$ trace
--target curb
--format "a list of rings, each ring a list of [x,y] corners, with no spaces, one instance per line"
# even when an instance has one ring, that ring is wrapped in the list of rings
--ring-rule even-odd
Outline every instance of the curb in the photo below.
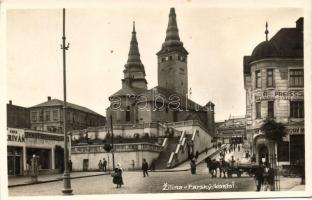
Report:
[[[32,183],[25,183],[12,185],[8,185],[8,188],[10,188],[22,186],[34,185],[39,184],[54,182],[61,181],[64,179],[62,178],[57,178],[55,179],[43,181],[40,181]],[[106,174],[102,173],[104,174],[96,174],[83,176],[71,177],[71,181],[73,179],[85,178],[88,177],[92,177],[105,175],[109,175],[109,173],[104,173]]]

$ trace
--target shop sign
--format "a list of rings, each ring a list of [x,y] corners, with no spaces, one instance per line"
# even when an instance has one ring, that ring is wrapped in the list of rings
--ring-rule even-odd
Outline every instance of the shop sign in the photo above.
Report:
[[[304,134],[304,127],[286,127],[286,130],[288,134],[293,135]]]
[[[269,91],[265,91],[256,93],[255,95],[255,99],[256,101],[269,100],[303,100],[304,98],[304,91],[302,90],[283,91],[281,90],[271,90]]]
[[[21,144],[25,142],[24,132],[23,130],[15,129],[8,129],[7,140],[9,145],[17,144]]]
[[[25,132],[25,138],[41,139],[46,140],[62,141],[64,140],[64,137],[62,136],[53,135],[40,133],[36,132]]]

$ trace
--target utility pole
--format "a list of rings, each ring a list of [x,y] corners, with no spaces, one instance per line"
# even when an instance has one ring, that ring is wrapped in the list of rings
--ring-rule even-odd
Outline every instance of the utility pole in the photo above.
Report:
[[[115,165],[114,154],[114,141],[113,126],[112,115],[110,115],[110,119],[111,131],[111,135],[112,139],[111,137],[112,149],[112,155],[113,169],[115,169]]]
[[[66,125],[66,51],[69,47],[69,42],[66,46],[65,26],[65,8],[63,8],[63,30],[62,43],[61,48],[63,52],[63,90],[64,94],[63,111],[63,120],[64,140],[64,170],[63,179],[64,187],[62,191],[63,195],[70,195],[72,194],[70,173],[68,167],[68,160],[69,162],[68,155],[68,142],[70,142],[70,140],[68,140]]]

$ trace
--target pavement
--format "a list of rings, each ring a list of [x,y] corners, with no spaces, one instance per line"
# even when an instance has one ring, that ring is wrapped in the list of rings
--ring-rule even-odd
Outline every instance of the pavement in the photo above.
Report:
[[[13,187],[29,185],[45,183],[59,181],[63,180],[62,178],[63,174],[50,174],[48,175],[42,175],[38,176],[38,182],[34,183],[31,182],[31,178],[27,176],[13,177],[9,177],[8,180],[8,188]],[[70,173],[71,179],[83,178],[88,177],[106,175],[110,173],[106,172],[98,172],[94,171],[96,172],[72,172]]]

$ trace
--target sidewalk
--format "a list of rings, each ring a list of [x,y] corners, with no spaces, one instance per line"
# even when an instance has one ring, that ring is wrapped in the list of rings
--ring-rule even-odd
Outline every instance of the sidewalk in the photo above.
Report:
[[[38,182],[36,183],[31,183],[30,179],[32,178],[23,176],[24,177],[9,177],[8,180],[8,187],[13,187],[27,185],[37,184],[50,182],[61,181],[62,179],[63,174],[51,174],[49,175],[40,175],[38,178]],[[72,172],[70,173],[71,179],[73,179],[87,177],[98,176],[102,175],[106,175],[109,173],[107,172]]]
[[[293,178],[285,177],[281,176],[280,179],[280,191],[304,191],[305,185],[301,185],[301,178]]]

